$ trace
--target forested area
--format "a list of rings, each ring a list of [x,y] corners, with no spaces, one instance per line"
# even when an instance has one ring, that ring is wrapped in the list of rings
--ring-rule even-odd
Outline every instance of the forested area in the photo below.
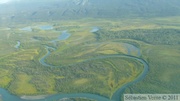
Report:
[[[175,46],[171,45],[161,46],[158,45],[158,46],[152,48],[151,52],[148,53],[148,61],[150,69],[147,75],[143,81],[131,86],[128,89],[127,88],[125,93],[130,93],[128,92],[134,93],[138,93],[145,94],[143,93],[158,94],[163,93],[170,94],[168,93],[176,94],[180,92],[180,81],[178,80],[180,76],[179,74],[180,70],[179,68],[180,66],[179,60],[180,58],[179,51],[180,47]]]
[[[142,70],[143,69],[143,65],[139,62],[135,60],[127,58],[115,57],[114,56],[107,58],[87,59],[86,61],[65,66],[53,68],[54,67],[45,67],[39,63],[38,58],[42,53],[43,55],[44,49],[41,53],[32,60],[23,60],[19,61],[20,58],[22,58],[21,54],[15,54],[11,56],[1,59],[0,63],[2,68],[1,69],[0,76],[4,76],[5,77],[1,77],[1,86],[2,86],[7,89],[13,94],[22,95],[48,94],[57,93],[91,93],[101,95],[106,97],[110,97],[112,93],[126,82],[132,81]],[[25,51],[27,56],[31,56],[34,54],[33,53]],[[2,72],[6,70],[10,71],[10,73]],[[13,68],[9,66],[13,64]],[[13,60],[17,60],[18,61],[13,61]]]
[[[159,45],[176,45],[180,44],[180,30],[176,29],[140,29],[130,30],[114,31],[109,31],[102,29],[94,33],[97,35],[97,40],[106,41],[104,40],[117,39],[132,39],[142,41],[150,44]]]

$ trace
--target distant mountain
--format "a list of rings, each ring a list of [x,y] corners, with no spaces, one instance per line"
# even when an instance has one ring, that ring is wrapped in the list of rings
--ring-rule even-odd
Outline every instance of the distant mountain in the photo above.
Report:
[[[0,23],[4,21],[41,21],[50,20],[69,19],[73,19],[85,17],[106,18],[112,18],[143,17],[150,17],[171,16],[179,16],[180,14],[180,0],[15,0],[12,2],[4,3],[0,4]]]
[[[86,5],[88,2],[89,4],[89,0],[73,0],[74,4],[77,5]]]

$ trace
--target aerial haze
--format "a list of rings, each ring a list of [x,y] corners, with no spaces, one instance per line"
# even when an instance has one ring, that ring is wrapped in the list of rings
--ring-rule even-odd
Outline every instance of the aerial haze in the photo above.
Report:
[[[125,101],[125,94],[178,94],[173,96],[179,96],[180,92],[180,74],[180,17],[180,0],[0,0],[0,101],[87,101]],[[179,101],[179,97],[175,97],[174,101]],[[146,101],[152,101],[150,99]]]

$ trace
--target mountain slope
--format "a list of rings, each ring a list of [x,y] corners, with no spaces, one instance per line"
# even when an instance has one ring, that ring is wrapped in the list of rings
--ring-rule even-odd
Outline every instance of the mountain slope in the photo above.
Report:
[[[180,1],[178,0],[125,0],[37,0],[33,0],[29,1],[25,0],[20,0],[22,1],[11,2],[7,4],[1,4],[0,7],[0,22],[5,21],[23,21],[27,20],[34,21],[57,20],[62,19],[73,19],[85,17],[108,18],[114,18],[141,17],[147,17],[172,16],[176,16],[180,15]]]

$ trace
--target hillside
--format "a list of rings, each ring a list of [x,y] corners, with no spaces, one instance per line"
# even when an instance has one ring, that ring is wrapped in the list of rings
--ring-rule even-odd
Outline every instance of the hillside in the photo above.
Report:
[[[180,6],[179,8],[180,3],[179,0],[148,0],[50,0],[52,1],[44,0],[39,0],[37,1],[33,0],[29,1],[23,0],[19,1],[15,0],[14,2],[5,3],[0,5],[0,22],[2,23],[6,21],[14,22],[23,21],[42,21],[51,20],[70,19],[74,19],[87,17],[104,18],[124,18],[143,17],[147,18],[152,17],[161,17],[172,16],[176,16],[180,15]]]

